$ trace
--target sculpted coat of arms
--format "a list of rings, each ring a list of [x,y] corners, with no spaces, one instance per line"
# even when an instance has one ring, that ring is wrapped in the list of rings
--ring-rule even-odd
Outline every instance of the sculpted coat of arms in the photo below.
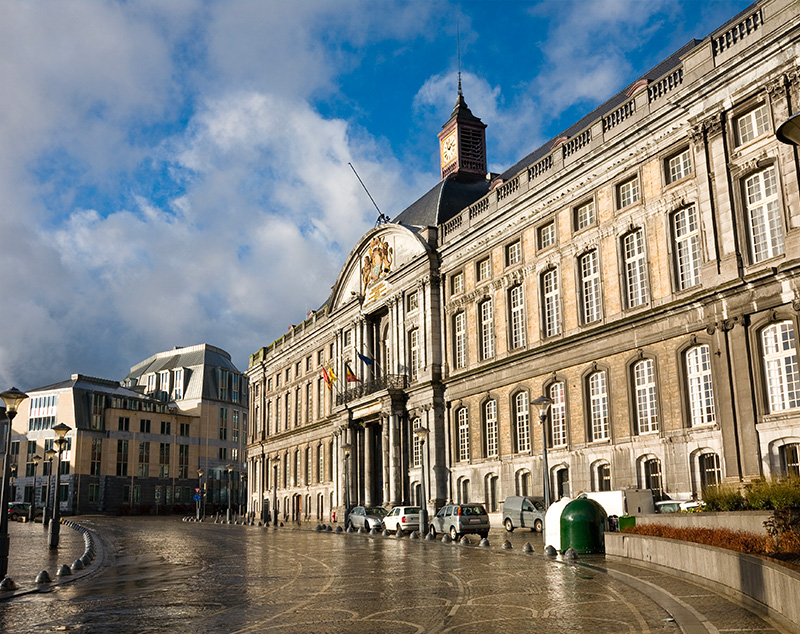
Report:
[[[374,237],[370,242],[367,253],[364,257],[362,268],[362,285],[364,293],[368,286],[378,280],[384,277],[390,272],[391,268],[393,253],[393,249],[389,246],[387,242],[378,237]]]

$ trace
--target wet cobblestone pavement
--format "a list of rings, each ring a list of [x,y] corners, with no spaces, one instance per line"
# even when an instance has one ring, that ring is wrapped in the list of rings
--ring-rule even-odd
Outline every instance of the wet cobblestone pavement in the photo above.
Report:
[[[105,558],[95,571],[82,580],[0,603],[0,632],[199,632],[426,633],[502,631],[507,632],[681,632],[673,617],[684,620],[686,632],[783,631],[735,603],[698,585],[647,569],[590,556],[581,561],[607,570],[565,564],[521,551],[526,541],[541,553],[541,536],[519,531],[510,536],[512,550],[499,548],[507,533],[501,530],[490,535],[490,549],[360,534],[315,533],[313,527],[276,529],[207,523],[184,523],[172,518],[81,517],[80,524],[96,531],[104,540]],[[663,606],[677,607],[678,614],[670,614]]]

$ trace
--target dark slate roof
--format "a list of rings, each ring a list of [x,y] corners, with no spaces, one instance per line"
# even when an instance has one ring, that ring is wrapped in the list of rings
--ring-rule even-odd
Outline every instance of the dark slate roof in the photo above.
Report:
[[[500,178],[505,181],[515,176],[524,169],[534,164],[550,153],[553,143],[561,137],[571,138],[588,127],[593,122],[601,117],[610,113],[630,99],[626,93],[633,84],[643,79],[652,81],[665,75],[681,64],[681,57],[701,43],[701,40],[694,39],[689,42],[663,61],[611,98],[599,106],[568,128],[524,158],[501,174]]]
[[[461,211],[487,194],[489,190],[489,182],[483,177],[450,174],[443,180],[439,182],[429,191],[399,214],[393,221],[398,224],[410,226],[435,226],[445,223]]]

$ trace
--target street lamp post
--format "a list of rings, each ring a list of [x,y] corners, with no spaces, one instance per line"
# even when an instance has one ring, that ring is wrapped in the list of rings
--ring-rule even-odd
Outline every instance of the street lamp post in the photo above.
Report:
[[[232,519],[231,515],[232,493],[232,489],[231,485],[233,466],[229,464],[226,467],[228,475],[227,490],[228,503],[227,508],[227,523],[230,524]]]
[[[9,542],[8,527],[8,507],[10,487],[10,467],[12,424],[20,404],[28,396],[13,386],[12,388],[0,394],[5,405],[7,418],[5,452],[3,471],[0,493],[0,579],[5,579],[8,569]]]
[[[196,504],[196,519],[199,523],[200,519],[200,511],[202,496],[202,481],[203,471],[199,469],[197,472],[198,476],[198,482]]]
[[[240,481],[238,495],[238,501],[239,515],[247,519],[246,514],[246,505],[248,497],[246,491],[246,475],[243,471],[240,475]]]
[[[278,527],[278,516],[277,493],[278,472],[280,460],[277,457],[273,459],[273,486],[272,515],[273,526]]]
[[[345,480],[344,501],[345,510],[344,508],[344,524],[345,530],[348,526],[350,507],[350,492],[349,469],[349,462],[351,450],[351,446],[349,443],[345,443],[341,446],[344,453]]]
[[[55,480],[55,487],[53,503],[52,515],[49,526],[49,537],[48,542],[50,548],[57,548],[59,544],[60,522],[60,473],[61,457],[67,442],[65,437],[71,428],[64,423],[60,423],[53,428],[56,435],[55,443],[58,447]]]
[[[547,434],[545,421],[546,421],[549,409],[553,402],[548,396],[541,396],[532,401],[539,409],[539,421],[542,428],[542,462],[543,494],[545,510],[549,509],[551,498],[549,472],[547,457]]]
[[[36,512],[36,485],[38,466],[42,459],[38,454],[33,456],[34,469],[33,482],[32,492],[31,499],[31,505],[29,509],[29,521],[33,522],[35,520]]]
[[[47,480],[46,497],[44,505],[43,520],[43,531],[47,532],[49,527],[50,511],[50,502],[51,482],[53,459],[57,454],[57,452],[51,448],[45,451],[45,455],[48,462],[48,469]]]
[[[422,499],[420,502],[420,530],[422,534],[428,534],[428,512],[427,508],[428,500],[426,481],[426,465],[424,445],[429,433],[428,428],[420,427],[413,431],[420,443],[421,469],[421,481]]]

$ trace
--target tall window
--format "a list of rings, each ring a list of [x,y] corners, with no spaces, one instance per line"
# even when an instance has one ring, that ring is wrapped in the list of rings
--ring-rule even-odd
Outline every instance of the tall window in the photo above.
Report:
[[[567,445],[566,411],[565,390],[565,386],[564,382],[558,382],[553,384],[549,388],[549,396],[553,402],[550,409],[551,437],[551,444],[555,447]]]
[[[479,261],[477,267],[477,281],[480,282],[487,280],[491,277],[491,261],[488,257]]]
[[[494,317],[493,300],[490,298],[479,304],[480,320],[481,354],[482,361],[494,357],[495,352],[494,347]]]
[[[219,440],[227,440],[228,436],[228,412],[227,408],[219,408]]]
[[[687,176],[692,173],[691,151],[688,147],[676,154],[669,157],[666,162],[667,183],[673,183]]]
[[[117,440],[117,450],[116,473],[117,476],[128,476],[128,440]]]
[[[91,460],[90,471],[91,475],[100,475],[101,470],[102,446],[102,438],[92,438],[91,451]]]
[[[769,120],[767,104],[763,104],[736,119],[736,124],[738,144],[744,144],[769,130]]]
[[[797,356],[794,327],[791,321],[785,321],[767,326],[762,332],[762,345],[763,349],[769,402],[771,412],[776,412],[794,408],[800,406],[800,376],[798,372]]]
[[[306,386],[306,422],[309,423],[312,421],[313,415],[313,405],[312,388],[312,384],[310,381]]]
[[[554,222],[550,222],[540,227],[537,231],[538,241],[538,249],[544,249],[554,244],[556,239],[555,224]]]
[[[516,349],[525,346],[525,318],[524,295],[522,286],[518,285],[510,289],[509,294],[510,322],[510,349]]]
[[[673,232],[675,248],[675,261],[677,286],[679,290],[687,289],[700,283],[700,268],[701,267],[699,229],[697,210],[695,206],[691,206],[676,212],[673,216]]]
[[[420,366],[420,352],[419,329],[416,328],[409,331],[409,354],[410,358],[409,361],[410,372],[412,380],[418,377]]]
[[[652,359],[645,359],[634,364],[633,368],[636,408],[637,433],[641,434],[658,431],[658,417],[656,397],[656,389],[654,363]]]
[[[497,412],[497,401],[491,400],[484,405],[484,411],[486,435],[486,457],[496,457],[498,454],[498,435]]]
[[[322,412],[323,408],[323,404],[325,401],[325,393],[322,389],[322,379],[318,378],[317,381],[317,418],[322,418],[323,414]]]
[[[521,262],[522,260],[521,242],[518,240],[506,246],[506,266],[510,266]]]
[[[524,391],[518,393],[515,397],[515,416],[516,428],[517,452],[525,452],[530,451],[531,447],[530,422],[529,415],[529,404],[528,393]]]
[[[183,398],[183,368],[177,368],[176,370],[172,370],[174,374],[172,384],[172,396],[177,402]]]
[[[558,275],[557,269],[550,269],[542,274],[542,294],[543,316],[543,333],[545,337],[555,336],[560,333],[561,318],[560,317],[560,295]]]
[[[166,443],[160,443],[159,452],[159,478],[169,478],[170,450],[170,444]]]
[[[464,292],[464,276],[463,272],[459,272],[452,275],[451,280],[451,293],[455,295]]]
[[[646,264],[643,233],[642,229],[637,229],[623,236],[623,247],[626,301],[627,307],[632,308],[647,303],[648,299],[648,294],[646,274]]]
[[[149,470],[150,442],[141,442],[139,446],[138,477],[149,477]]]
[[[290,427],[291,407],[291,397],[288,391],[284,396],[284,422],[285,428],[287,431]]]
[[[179,450],[178,463],[178,478],[188,478],[189,460],[189,445],[183,444],[178,445]]]
[[[305,451],[306,455],[306,460],[305,483],[310,485],[312,481],[313,465],[313,453],[311,447],[307,447]]]
[[[458,461],[465,461],[469,460],[469,420],[467,408],[461,407],[457,413],[458,437]]]
[[[460,312],[454,316],[454,367],[458,369],[466,367],[467,358],[466,349],[466,317],[464,312]]]
[[[318,459],[317,480],[319,483],[324,482],[324,463],[325,465],[324,456],[324,449],[322,444],[319,444],[317,450]]]
[[[639,188],[638,177],[635,177],[624,182],[617,186],[617,208],[622,209],[639,201]]]
[[[295,397],[294,420],[294,426],[299,426],[301,422],[302,393],[301,388],[297,387],[295,390]]]
[[[601,293],[600,284],[601,280],[600,275],[598,251],[594,249],[580,256],[579,264],[581,291],[581,303],[583,322],[587,324],[597,321],[601,318]]]
[[[420,467],[422,455],[421,452],[421,443],[419,437],[413,432],[421,427],[421,422],[419,418],[415,418],[412,422],[413,455],[413,467]]]
[[[411,291],[407,296],[407,310],[409,313],[417,310],[419,305],[418,300],[418,291]]]
[[[771,166],[745,179],[745,192],[750,241],[751,254],[754,262],[760,262],[784,253],[784,239],[778,200],[778,190],[775,166]]]
[[[593,441],[607,439],[609,435],[608,400],[607,379],[606,372],[601,370],[595,372],[590,375],[588,380],[591,424],[591,437]]]
[[[703,344],[689,349],[686,353],[686,367],[691,425],[692,427],[711,424],[715,423],[715,411],[713,387],[711,368],[710,349],[708,345]]]
[[[591,200],[586,203],[579,206],[575,209],[575,230],[580,230],[594,224],[596,220],[596,215],[594,201]]]

